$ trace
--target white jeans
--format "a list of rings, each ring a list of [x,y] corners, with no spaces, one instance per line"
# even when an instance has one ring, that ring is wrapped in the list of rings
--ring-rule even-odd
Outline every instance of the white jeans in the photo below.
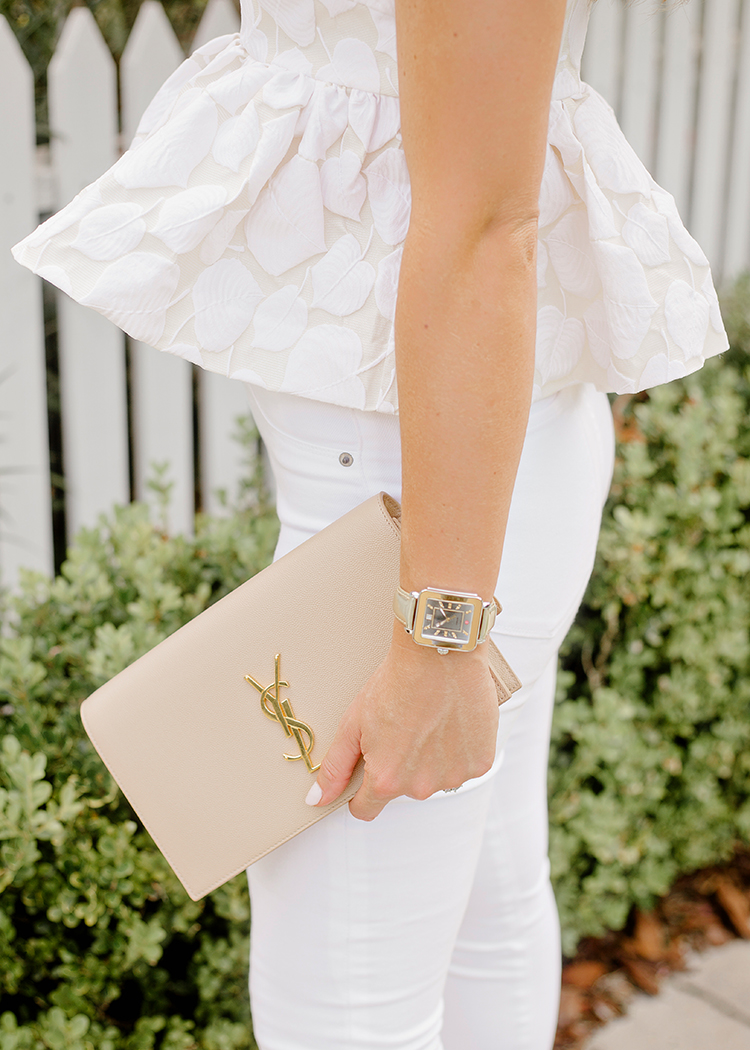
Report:
[[[546,772],[558,650],[580,603],[593,565],[602,507],[610,486],[614,452],[612,419],[606,395],[580,383],[533,405],[512,502],[496,593],[504,608],[491,635],[525,685],[500,710],[497,757],[491,771],[452,794],[439,792],[426,801],[397,798],[372,822],[357,821],[344,806],[247,869],[252,907],[250,986],[255,1036],[262,1050],[549,1050],[553,1042],[558,1007],[560,956],[557,914],[548,876]],[[381,489],[400,499],[400,452],[398,420],[392,416],[342,408],[248,386],[251,408],[274,469],[281,529],[277,558]]]

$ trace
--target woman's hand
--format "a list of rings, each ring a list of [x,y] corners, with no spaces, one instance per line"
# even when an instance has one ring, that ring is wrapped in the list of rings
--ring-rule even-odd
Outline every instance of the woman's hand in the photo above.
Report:
[[[317,780],[323,793],[317,805],[326,805],[339,796],[346,787],[361,753],[366,761],[363,784],[348,805],[353,816],[365,820],[373,820],[389,801],[401,795],[423,800],[439,789],[453,788],[488,771],[494,759],[498,717],[498,697],[488,666],[487,646],[481,646],[469,653],[456,652],[441,656],[434,649],[416,645],[397,624],[388,654],[346,711],[330,749],[321,764]]]

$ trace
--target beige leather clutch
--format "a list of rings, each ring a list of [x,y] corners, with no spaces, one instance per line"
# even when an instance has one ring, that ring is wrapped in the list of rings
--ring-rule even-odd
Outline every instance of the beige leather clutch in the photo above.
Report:
[[[362,782],[362,760],[344,794],[326,808],[308,807],[304,801],[319,762],[332,742],[340,717],[388,651],[393,622],[392,602],[399,575],[400,507],[384,493],[363,503],[220,600],[152,649],[86,699],[81,708],[82,723],[102,759],[192,899],[196,901],[351,798]],[[521,685],[490,639],[490,664],[501,704]]]

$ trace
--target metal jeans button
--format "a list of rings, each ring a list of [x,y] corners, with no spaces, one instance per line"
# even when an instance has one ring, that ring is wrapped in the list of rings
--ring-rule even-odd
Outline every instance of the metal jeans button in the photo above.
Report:
[[[354,461],[353,457],[350,453],[346,452],[342,452],[339,457],[339,461],[342,466],[347,467],[351,466]]]

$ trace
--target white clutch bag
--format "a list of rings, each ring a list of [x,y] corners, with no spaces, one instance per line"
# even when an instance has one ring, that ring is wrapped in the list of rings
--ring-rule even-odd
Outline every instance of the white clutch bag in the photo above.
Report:
[[[360,505],[230,593],[152,649],[87,698],[80,707],[83,724],[98,753],[192,899],[196,901],[281,844],[348,801],[362,783],[362,760],[344,794],[326,808],[308,807],[304,801],[319,762],[331,745],[340,717],[387,653],[392,631],[392,604],[399,573],[400,507],[383,492]],[[490,639],[490,667],[501,704],[521,684]]]

